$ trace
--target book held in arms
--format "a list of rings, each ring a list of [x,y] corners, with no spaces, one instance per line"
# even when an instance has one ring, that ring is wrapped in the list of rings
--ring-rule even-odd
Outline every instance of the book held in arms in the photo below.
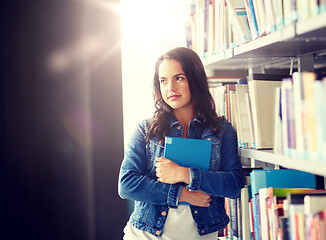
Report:
[[[208,140],[194,139],[187,138],[169,137],[165,137],[164,157],[168,159],[173,161],[179,165],[185,167],[191,167],[198,168],[202,170],[209,170],[210,159],[211,153],[212,141]],[[179,203],[182,204],[187,205],[190,203],[184,202]]]
[[[202,170],[209,170],[210,159],[211,153],[212,141],[208,140],[194,139],[187,138],[169,137],[165,137],[165,142],[164,157],[171,160],[175,162],[179,165],[185,167],[191,167],[198,168]]]

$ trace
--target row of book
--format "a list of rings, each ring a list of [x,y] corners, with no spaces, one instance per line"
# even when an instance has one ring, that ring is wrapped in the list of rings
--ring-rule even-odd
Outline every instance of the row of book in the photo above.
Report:
[[[223,83],[215,83],[213,79],[209,80],[210,86],[210,90],[215,102],[217,114],[225,117],[230,121],[237,132],[238,140],[238,147],[243,148],[266,149],[274,149],[275,153],[294,157],[314,159],[326,159],[326,127],[324,123],[326,122],[326,78],[317,81],[315,74],[310,72],[295,72],[292,76],[267,74],[249,74],[246,79],[239,79],[237,83],[228,83],[226,79]]]
[[[186,22],[187,43],[188,47],[196,51],[201,58],[221,51],[248,41],[251,39],[247,16],[243,0],[236,2],[244,5],[233,5],[232,12],[231,11],[230,3],[235,0],[194,0],[191,5],[191,11],[188,22]],[[235,15],[231,14],[237,11]]]
[[[295,72],[292,77],[283,79],[280,87],[275,88],[274,121],[274,152],[277,153],[295,157],[315,159],[326,159],[326,128],[325,124],[326,120],[326,77],[321,80],[316,79],[316,74],[312,72]]]
[[[326,1],[324,0],[238,0],[192,0],[191,5],[191,10],[189,18],[186,24],[187,39],[188,47],[194,50],[202,57],[212,55],[226,49],[234,47],[267,34],[283,27],[291,23],[298,21],[303,21],[308,18],[316,15],[326,10]]]
[[[316,189],[316,184],[314,175],[296,170],[284,169],[278,170],[255,170],[250,173],[246,180],[247,184],[241,191],[241,197],[237,199],[232,199],[226,198],[225,204],[226,210],[230,218],[230,222],[226,229],[222,233],[230,239],[255,240],[286,240],[290,239],[297,240],[309,240],[326,239],[326,189]]]
[[[274,94],[276,86],[281,86],[281,81],[284,77],[288,77],[287,75],[255,74],[251,74],[243,79],[239,79],[238,83],[229,83],[226,78],[224,83],[215,83],[215,79],[209,79],[210,89],[212,95],[215,102],[217,114],[220,116],[225,116],[227,120],[231,123],[237,132],[238,138],[238,144],[240,148],[271,149],[273,148],[273,129],[274,123],[273,112]]]

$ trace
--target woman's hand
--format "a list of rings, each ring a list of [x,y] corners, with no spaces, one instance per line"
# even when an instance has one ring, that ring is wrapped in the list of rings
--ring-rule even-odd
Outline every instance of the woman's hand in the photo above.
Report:
[[[183,186],[182,192],[180,197],[179,202],[185,201],[193,205],[201,207],[209,207],[210,205],[211,200],[211,196],[201,191],[195,192],[190,191],[184,187]]]
[[[156,180],[169,184],[174,184],[180,182],[184,182],[188,185],[190,183],[189,178],[189,172],[188,168],[183,167],[170,160],[163,157],[157,157],[156,159],[157,163],[155,164],[156,168],[156,176],[159,178]]]

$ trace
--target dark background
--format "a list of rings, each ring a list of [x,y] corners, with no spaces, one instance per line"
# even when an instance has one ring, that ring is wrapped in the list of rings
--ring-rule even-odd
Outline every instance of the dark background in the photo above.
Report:
[[[48,0],[27,0],[23,1],[5,0],[1,3],[1,75],[0,98],[0,176],[1,180],[0,201],[0,239],[72,239],[80,240],[97,239],[122,239],[122,230],[127,220],[127,204],[117,196],[117,181],[119,168],[123,157],[122,107],[120,29],[120,15],[108,7],[99,6],[96,2],[118,5],[120,1]]]

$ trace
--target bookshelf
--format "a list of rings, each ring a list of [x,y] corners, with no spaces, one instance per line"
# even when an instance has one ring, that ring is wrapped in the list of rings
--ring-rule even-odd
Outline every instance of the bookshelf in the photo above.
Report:
[[[227,239],[238,239],[251,240],[254,235],[256,239],[274,239],[278,236],[285,239],[287,235],[293,238],[294,234],[299,234],[299,230],[293,219],[301,217],[300,226],[309,227],[309,232],[315,231],[317,227],[310,224],[304,212],[287,212],[280,216],[276,204],[284,210],[298,206],[283,202],[277,197],[267,193],[268,187],[275,188],[306,188],[307,177],[312,177],[312,182],[318,182],[318,188],[325,188],[326,182],[326,157],[322,158],[316,154],[326,154],[322,151],[326,143],[325,134],[317,134],[317,123],[321,133],[326,133],[324,125],[326,115],[316,114],[317,110],[312,109],[326,110],[325,104],[321,104],[324,99],[324,92],[320,89],[326,89],[326,78],[320,79],[326,75],[326,4],[320,4],[318,14],[302,19],[305,15],[305,9],[299,7],[295,14],[298,18],[283,26],[279,26],[277,30],[268,32],[259,37],[255,38],[255,31],[250,33],[254,40],[239,43],[239,29],[232,24],[232,18],[237,15],[225,3],[233,2],[240,5],[241,1],[225,0],[207,1],[203,0],[208,10],[203,21],[202,10],[199,6],[190,18],[193,24],[200,23],[193,28],[196,33],[200,32],[199,37],[205,36],[202,40],[193,37],[194,42],[190,41],[192,47],[202,57],[202,61],[209,77],[219,79],[224,83],[214,85],[209,78],[211,93],[216,104],[218,114],[223,115],[234,125],[238,135],[239,147],[238,152],[244,166],[250,165],[249,171],[254,167],[261,167],[272,171],[251,171],[248,183],[241,191],[240,204],[234,204],[233,199],[226,199],[226,210],[232,223],[223,232]],[[248,1],[256,7],[262,4],[281,3],[284,12],[283,20],[288,22],[285,13],[296,11],[296,7],[309,1],[282,1],[265,0],[263,1]],[[223,29],[219,26],[210,34],[210,18],[209,9],[218,5],[219,20],[225,19],[224,11],[233,13],[231,18],[227,17],[226,25]],[[247,76],[248,82],[246,87],[240,84],[234,84],[220,76],[235,76],[239,70]],[[278,74],[284,76],[278,81],[260,81],[265,79],[259,77],[260,73],[265,73],[272,80],[272,75]],[[260,174],[275,175],[280,183],[267,183],[267,177],[254,177]],[[296,178],[292,187],[289,172],[303,174],[307,176]],[[320,81],[316,81],[314,74],[302,72],[317,72]],[[249,11],[246,5],[246,12],[260,12],[260,8]],[[263,14],[267,13],[271,8],[262,9]],[[276,135],[274,144],[267,141],[272,139]],[[269,131],[274,123],[273,134]],[[250,26],[250,18],[247,14],[247,19]],[[255,147],[265,150],[258,150],[249,147]],[[273,170],[271,168],[279,169],[281,167],[287,169]],[[259,192],[255,191],[260,183]],[[308,11],[312,11],[316,9],[312,7]],[[311,108],[319,103],[319,107]],[[269,110],[274,111],[271,116]],[[275,121],[269,123],[270,118]],[[324,207],[319,210],[326,211]],[[311,184],[308,188],[314,188]],[[325,239],[325,235],[320,239]],[[313,5],[311,0],[309,4]],[[317,146],[317,137],[319,141]]]
[[[267,68],[277,66],[284,65],[285,62],[289,62],[294,59],[304,55],[322,52],[326,49],[326,12],[325,12],[308,19],[287,25],[280,29],[236,47],[224,50],[214,55],[203,58],[203,63],[206,68],[211,69],[229,70],[242,68],[243,69],[249,69],[257,67],[262,67]]]
[[[326,51],[326,12],[325,12],[308,19],[287,25],[280,29],[234,48],[227,49],[219,53],[202,59],[206,69],[213,70],[220,70],[231,71],[235,69],[245,69],[249,71],[257,67],[270,68],[289,68],[291,61],[300,61],[300,58],[307,56],[313,58],[314,64],[324,68],[326,62],[323,57],[316,57]],[[292,169],[300,170],[312,173],[321,176],[326,177],[326,163],[316,159],[305,159],[285,156],[277,154],[274,154],[272,150],[265,150],[245,149],[239,148],[239,155],[246,158]]]

